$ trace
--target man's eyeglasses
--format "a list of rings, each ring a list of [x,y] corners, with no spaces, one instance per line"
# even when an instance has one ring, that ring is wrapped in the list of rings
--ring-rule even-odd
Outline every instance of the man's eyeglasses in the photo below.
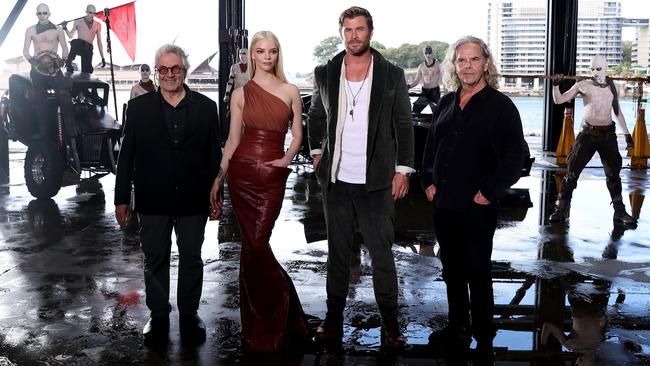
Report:
[[[49,12],[37,12],[36,14],[39,16],[45,16],[49,14]]]
[[[597,67],[595,68],[591,68],[592,71],[601,71],[602,69],[601,67]]]
[[[156,68],[156,71],[161,75],[167,75],[170,70],[174,75],[180,74],[183,69],[181,66],[176,65],[172,67],[161,66]]]

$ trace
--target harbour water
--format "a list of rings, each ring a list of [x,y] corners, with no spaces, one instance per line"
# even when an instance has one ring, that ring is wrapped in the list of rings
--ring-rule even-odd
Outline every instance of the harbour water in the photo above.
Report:
[[[541,135],[544,116],[544,102],[543,97],[512,96],[511,98],[517,107],[521,116],[524,134],[528,136],[532,136]],[[621,109],[625,118],[630,133],[633,131],[636,119],[636,101],[630,98],[622,99],[620,101]],[[574,126],[576,133],[579,131],[580,125],[579,121],[581,121],[584,113],[583,103],[581,98],[577,98],[575,103]],[[129,91],[117,91],[118,109],[122,110],[122,104],[128,101],[129,95]],[[217,102],[218,99],[218,91],[201,92]],[[112,99],[112,93],[109,105],[109,110],[114,114]],[[427,107],[422,113],[430,113]]]

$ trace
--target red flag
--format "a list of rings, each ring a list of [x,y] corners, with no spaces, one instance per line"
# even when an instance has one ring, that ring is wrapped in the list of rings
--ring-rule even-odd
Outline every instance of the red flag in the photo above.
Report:
[[[113,8],[109,8],[110,25],[113,32],[121,42],[127,53],[132,60],[135,61],[136,47],[136,19],[134,2],[132,2]],[[106,23],[106,18],[103,12],[98,12],[95,16]]]

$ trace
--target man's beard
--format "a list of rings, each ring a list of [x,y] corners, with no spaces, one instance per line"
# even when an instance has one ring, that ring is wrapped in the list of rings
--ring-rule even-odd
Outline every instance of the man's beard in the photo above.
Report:
[[[351,50],[348,46],[347,48],[347,52],[348,52],[354,56],[359,56],[364,54],[369,50],[370,46],[370,42],[365,42],[367,43],[363,43],[361,48],[355,51]]]

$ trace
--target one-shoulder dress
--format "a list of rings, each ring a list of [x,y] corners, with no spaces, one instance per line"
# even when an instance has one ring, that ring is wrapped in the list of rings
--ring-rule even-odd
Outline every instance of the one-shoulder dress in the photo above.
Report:
[[[232,204],[242,235],[239,282],[240,286],[240,306],[242,329],[242,346],[245,351],[256,352],[269,352],[285,350],[291,345],[305,340],[309,335],[308,325],[294,286],[289,276],[276,260],[269,243],[272,230],[281,208],[287,179],[290,172],[289,168],[269,166],[262,163],[284,157],[284,141],[293,112],[283,100],[268,92],[252,80],[244,85],[243,131],[240,142],[229,163],[228,187]]]

